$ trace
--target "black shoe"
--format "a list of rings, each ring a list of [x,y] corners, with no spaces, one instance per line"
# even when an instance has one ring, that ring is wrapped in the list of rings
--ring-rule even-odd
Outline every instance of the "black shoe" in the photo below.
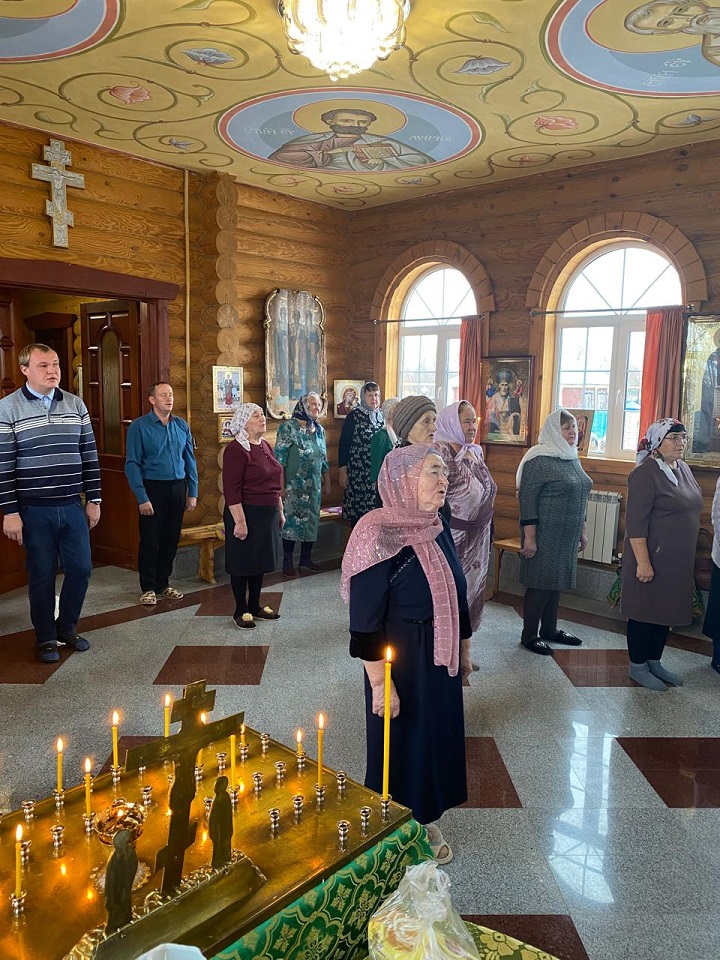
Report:
[[[62,644],[77,652],[82,652],[87,651],[90,647],[89,641],[85,638],[76,634],[70,635],[72,636],[64,637],[58,635],[57,640],[57,644]]]
[[[521,640],[521,644],[527,649],[537,654],[553,656],[553,650],[542,640],[538,638],[531,640]]]
[[[47,642],[35,645],[35,652],[36,658],[39,662],[47,664],[59,662],[60,657],[56,641],[49,641]]]
[[[299,569],[303,569],[315,572],[318,572],[322,569],[320,565],[310,560],[304,561],[302,559],[299,563]]]
[[[280,615],[274,611],[269,606],[265,606],[257,611],[253,611],[252,614],[253,618],[263,620],[276,620],[280,619]]]
[[[233,617],[233,621],[238,628],[249,629],[255,628],[256,626],[255,622],[251,614],[247,613]]]
[[[543,640],[553,643],[558,643],[571,646],[578,646],[582,645],[582,640],[575,636],[560,629],[554,637],[542,637]]]

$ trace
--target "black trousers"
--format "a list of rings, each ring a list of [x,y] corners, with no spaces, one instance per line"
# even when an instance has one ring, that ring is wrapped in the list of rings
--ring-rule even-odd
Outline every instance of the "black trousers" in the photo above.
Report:
[[[525,592],[523,604],[523,621],[522,640],[533,640],[540,636],[551,641],[557,634],[557,616],[561,592],[528,587]]]
[[[650,660],[660,660],[669,634],[669,627],[656,624],[643,622],[629,619],[627,623],[627,643],[630,662],[638,664],[642,664]]]
[[[257,614],[260,610],[260,598],[264,574],[250,576],[243,576],[231,575],[231,586],[236,604],[234,618],[240,617],[245,613]]]
[[[140,541],[138,559],[141,592],[154,591],[158,594],[167,588],[180,537],[186,500],[186,480],[142,480],[154,511],[152,516],[139,515]]]

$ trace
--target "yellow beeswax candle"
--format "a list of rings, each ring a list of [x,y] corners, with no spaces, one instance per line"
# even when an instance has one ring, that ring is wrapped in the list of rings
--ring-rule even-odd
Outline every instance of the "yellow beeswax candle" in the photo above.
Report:
[[[245,725],[244,722],[241,726],[240,741],[240,745],[242,749],[246,746],[245,729]]]
[[[198,753],[196,762],[198,767],[203,766],[203,748],[201,747]],[[200,716],[200,720],[201,724],[207,724],[207,716],[205,712],[201,712]]]
[[[113,711],[112,718],[112,742],[113,762],[113,766],[117,767],[119,766],[118,757],[118,733],[119,715],[117,711]]]
[[[383,753],[383,772],[382,795],[383,799],[388,799],[389,795],[390,740],[390,709],[391,673],[392,651],[389,645],[386,649],[384,687],[384,730]]]
[[[85,758],[85,774],[84,778],[85,786],[85,813],[90,817],[91,811],[91,772],[92,764],[90,758]]]
[[[235,757],[236,751],[236,735],[230,735],[230,753],[231,775],[231,781],[230,785],[231,789],[235,789],[236,779],[236,761]]]
[[[303,756],[302,737],[302,731],[298,729],[296,733],[297,751],[297,757],[299,758]]]
[[[166,694],[164,702],[164,734],[165,738],[170,737],[170,729],[172,705],[173,701],[170,694]]]
[[[22,891],[22,847],[23,827],[19,823],[16,828],[15,859],[15,897],[20,898]]]
[[[63,754],[64,744],[62,738],[58,738],[56,743],[57,755],[57,793],[60,794],[63,792]]]
[[[323,748],[324,726],[324,717],[322,713],[320,713],[318,719],[318,781],[318,786],[322,786],[323,776]]]

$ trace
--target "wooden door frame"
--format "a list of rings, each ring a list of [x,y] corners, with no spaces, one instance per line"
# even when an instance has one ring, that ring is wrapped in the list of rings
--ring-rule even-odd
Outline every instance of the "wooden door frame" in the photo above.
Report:
[[[169,338],[168,303],[176,299],[179,289],[177,284],[90,268],[58,261],[35,259],[31,260],[0,257],[0,286],[10,288],[31,288],[49,291],[139,301],[141,357],[140,383],[141,395],[146,396],[152,383],[169,376],[170,357]]]

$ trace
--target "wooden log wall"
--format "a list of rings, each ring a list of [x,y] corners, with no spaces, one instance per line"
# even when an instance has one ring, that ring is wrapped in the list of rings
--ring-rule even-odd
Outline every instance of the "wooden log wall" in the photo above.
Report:
[[[351,221],[352,295],[357,316],[366,316],[388,266],[409,249],[426,241],[450,240],[468,249],[486,266],[498,307],[490,317],[490,355],[524,355],[537,351],[545,333],[545,318],[531,319],[525,300],[533,274],[551,245],[569,227],[593,216],[634,211],[651,214],[681,231],[694,244],[706,269],[711,299],[694,307],[720,311],[720,232],[717,228],[720,198],[717,180],[717,145],[711,142],[622,161],[579,167],[563,172],[543,174],[355,213]],[[517,504],[514,494],[515,473],[523,448],[488,447],[488,465],[499,486],[496,514],[496,536],[504,537],[517,535]],[[586,460],[587,468],[597,489],[626,492],[626,478],[632,464],[615,461]],[[703,525],[707,525],[717,472],[700,470],[696,474],[705,494]],[[553,364],[536,363],[536,376],[552,382]],[[366,343],[372,348],[372,330],[367,329]]]
[[[244,400],[265,405],[265,353],[264,302],[274,288],[305,289],[319,297],[326,311],[326,346],[329,397],[334,379],[371,377],[373,373],[372,347],[366,351],[366,341],[355,334],[347,280],[349,214],[240,184],[221,173],[193,179],[190,203],[192,246],[191,258],[193,281],[191,288],[193,429],[208,482],[201,494],[199,522],[207,523],[220,518],[222,507],[220,468],[224,446],[217,441],[218,415],[212,412],[212,364],[244,367]],[[332,419],[332,403],[325,419],[333,488],[328,504],[342,502],[337,479],[337,446],[342,421]],[[273,443],[278,423],[269,420],[268,439]]]

